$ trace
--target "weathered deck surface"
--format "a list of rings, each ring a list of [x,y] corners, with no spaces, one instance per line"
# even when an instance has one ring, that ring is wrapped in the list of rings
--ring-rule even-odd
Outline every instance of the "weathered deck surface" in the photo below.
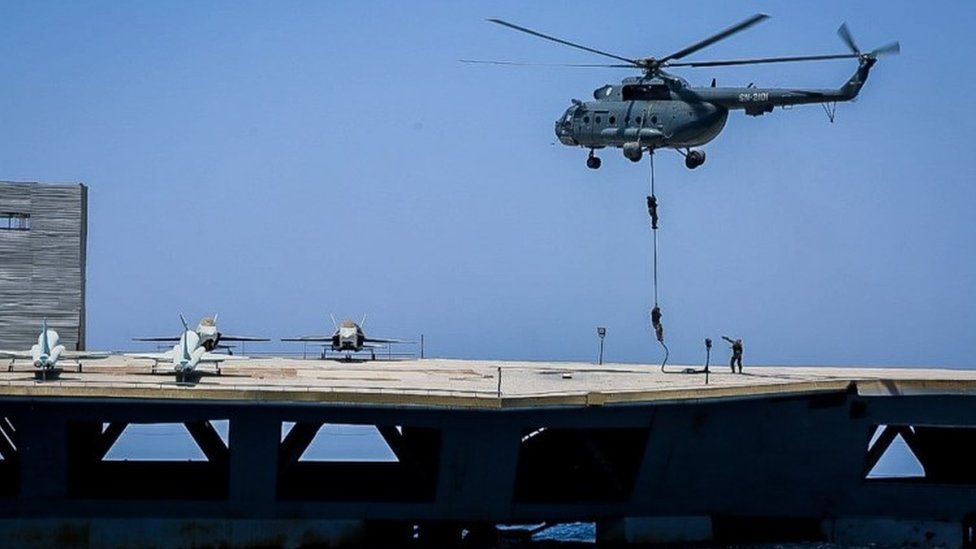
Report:
[[[0,396],[48,396],[289,401],[500,408],[548,405],[598,405],[616,403],[734,397],[846,389],[854,381],[860,394],[976,393],[976,370],[804,367],[747,367],[745,375],[731,374],[725,365],[713,366],[707,386],[702,374],[662,373],[658,365],[606,364],[439,359],[363,362],[277,358],[256,358],[226,363],[219,377],[209,365],[195,383],[177,384],[169,367],[160,365],[158,374],[150,374],[150,362],[115,355],[107,360],[86,362],[83,373],[73,372],[69,363],[58,380],[36,381],[31,364],[19,362],[13,372],[0,371]],[[668,366],[669,371],[679,372],[686,366]],[[501,393],[498,389],[498,369],[501,368]]]

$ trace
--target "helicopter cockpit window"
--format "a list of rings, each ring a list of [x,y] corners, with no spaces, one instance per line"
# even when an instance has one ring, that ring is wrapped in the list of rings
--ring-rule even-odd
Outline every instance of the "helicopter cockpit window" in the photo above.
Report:
[[[670,100],[670,90],[666,84],[633,84],[623,86],[622,95],[624,101],[647,100]]]

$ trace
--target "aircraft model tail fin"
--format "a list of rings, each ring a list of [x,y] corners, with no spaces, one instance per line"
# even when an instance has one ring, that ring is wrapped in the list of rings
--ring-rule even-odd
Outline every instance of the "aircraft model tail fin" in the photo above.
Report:
[[[42,339],[41,352],[45,355],[49,355],[51,351],[48,336],[48,330],[47,317],[44,317],[42,321]]]
[[[330,317],[335,329],[338,329],[338,324],[334,315],[335,314],[330,313]]]

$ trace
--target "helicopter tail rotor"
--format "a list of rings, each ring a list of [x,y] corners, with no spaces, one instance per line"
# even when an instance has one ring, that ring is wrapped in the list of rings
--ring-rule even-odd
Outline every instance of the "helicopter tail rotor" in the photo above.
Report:
[[[858,47],[845,21],[838,29],[837,33],[841,39],[856,56],[863,57],[876,58],[880,56],[900,53],[900,43],[895,41],[875,49],[867,53],[863,53]]]

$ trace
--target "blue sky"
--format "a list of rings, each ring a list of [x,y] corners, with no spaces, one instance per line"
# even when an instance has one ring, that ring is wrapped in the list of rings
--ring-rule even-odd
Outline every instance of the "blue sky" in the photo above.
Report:
[[[573,97],[587,99],[594,88],[631,74],[625,71],[515,68],[462,65],[460,58],[586,63],[601,59],[490,25],[483,18],[498,17],[628,56],[665,55],[755,12],[770,13],[772,20],[698,54],[695,59],[844,52],[834,30],[846,19],[863,49],[900,39],[903,55],[881,59],[857,103],[840,105],[833,125],[816,105],[754,118],[733,112],[724,133],[707,147],[708,163],[692,173],[671,150],[658,153],[661,295],[669,344],[676,361],[695,362],[702,358],[701,338],[726,334],[744,337],[747,363],[973,366],[976,170],[971,162],[976,121],[968,106],[974,75],[976,3],[822,2],[655,3],[616,3],[404,3],[395,2],[233,3],[0,2],[0,179],[87,183],[90,188],[88,295],[90,348],[132,348],[131,336],[176,333],[180,310],[192,318],[218,310],[224,331],[275,337],[330,331],[329,313],[356,318],[368,312],[368,333],[412,338],[424,332],[434,355],[480,358],[594,359],[596,325],[608,325],[608,360],[659,361],[647,320],[650,297],[650,236],[644,202],[648,170],[606,150],[601,171],[585,169],[585,151],[553,144],[552,124]],[[693,84],[839,86],[855,70],[854,61],[682,72]]]

